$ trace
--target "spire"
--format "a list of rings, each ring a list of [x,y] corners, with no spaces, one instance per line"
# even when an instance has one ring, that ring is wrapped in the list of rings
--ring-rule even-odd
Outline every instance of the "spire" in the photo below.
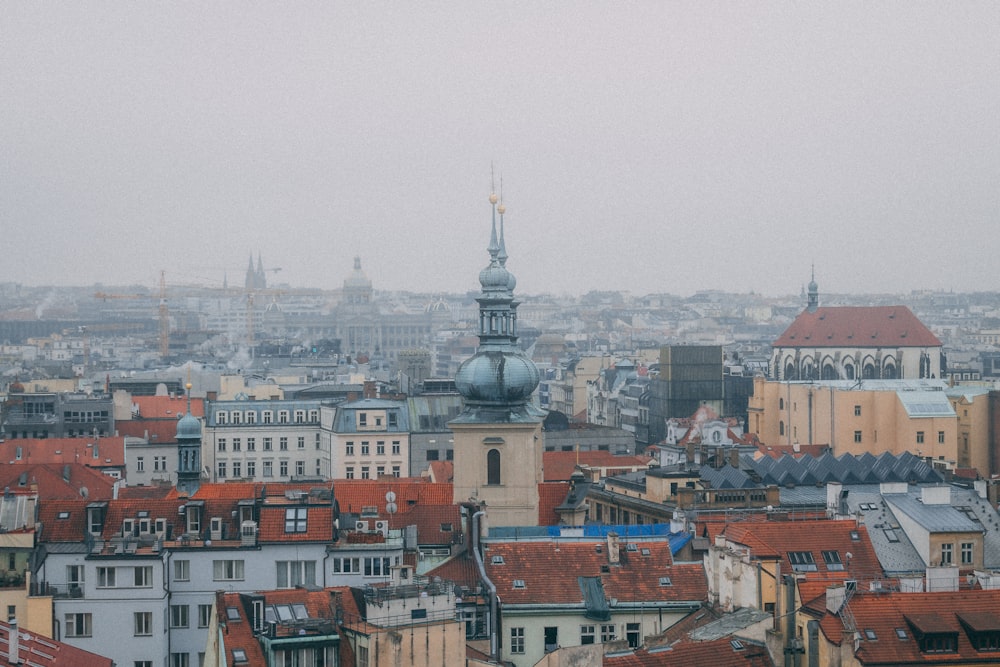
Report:
[[[503,179],[501,174],[500,183],[500,189],[499,206],[497,207],[497,211],[500,215],[499,247],[499,251],[497,257],[501,266],[505,267],[508,257],[505,246],[504,235],[504,219],[505,207],[503,203]]]
[[[807,308],[808,312],[815,312],[818,307],[818,286],[815,280],[815,273],[814,264],[812,264],[811,280],[808,286],[808,293]]]

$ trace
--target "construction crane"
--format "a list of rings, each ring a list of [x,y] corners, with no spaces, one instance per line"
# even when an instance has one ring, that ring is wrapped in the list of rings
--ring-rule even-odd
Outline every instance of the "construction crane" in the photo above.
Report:
[[[157,313],[159,325],[158,346],[160,358],[165,359],[169,354],[169,311],[168,307],[165,277],[165,271],[161,269],[159,285],[159,303]],[[119,294],[96,292],[93,297],[104,300],[123,299],[153,299],[150,294]]]

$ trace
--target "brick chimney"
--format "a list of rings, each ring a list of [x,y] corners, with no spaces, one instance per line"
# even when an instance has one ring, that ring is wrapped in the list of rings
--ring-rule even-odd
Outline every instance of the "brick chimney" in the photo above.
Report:
[[[619,537],[617,533],[613,532],[609,532],[607,535],[608,561],[610,565],[616,565],[620,564],[620,554]]]

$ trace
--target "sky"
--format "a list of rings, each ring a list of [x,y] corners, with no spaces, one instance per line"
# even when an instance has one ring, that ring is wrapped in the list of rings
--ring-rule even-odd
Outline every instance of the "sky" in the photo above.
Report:
[[[457,293],[478,290],[478,273],[487,263],[491,188],[503,189],[509,264],[521,294],[582,294],[595,289],[686,295],[709,289],[769,295],[798,294],[813,268],[822,293],[1000,290],[1000,2],[830,2],[281,2],[143,3],[139,2],[0,2],[0,280],[33,285],[156,285],[163,270],[168,284],[241,285],[249,254],[261,255],[271,283],[331,289],[341,286],[358,255],[375,289]]]

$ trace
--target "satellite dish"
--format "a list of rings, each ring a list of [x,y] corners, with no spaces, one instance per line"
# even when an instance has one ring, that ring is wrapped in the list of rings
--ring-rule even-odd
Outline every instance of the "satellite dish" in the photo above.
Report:
[[[392,514],[396,513],[398,508],[396,503],[390,502],[386,504],[386,511],[388,514]]]
[[[89,494],[89,489],[85,486],[81,486],[79,490],[79,493],[82,498],[88,498]]]
[[[388,503],[392,503],[395,502],[397,496],[394,492],[390,490],[385,495],[385,499]]]

